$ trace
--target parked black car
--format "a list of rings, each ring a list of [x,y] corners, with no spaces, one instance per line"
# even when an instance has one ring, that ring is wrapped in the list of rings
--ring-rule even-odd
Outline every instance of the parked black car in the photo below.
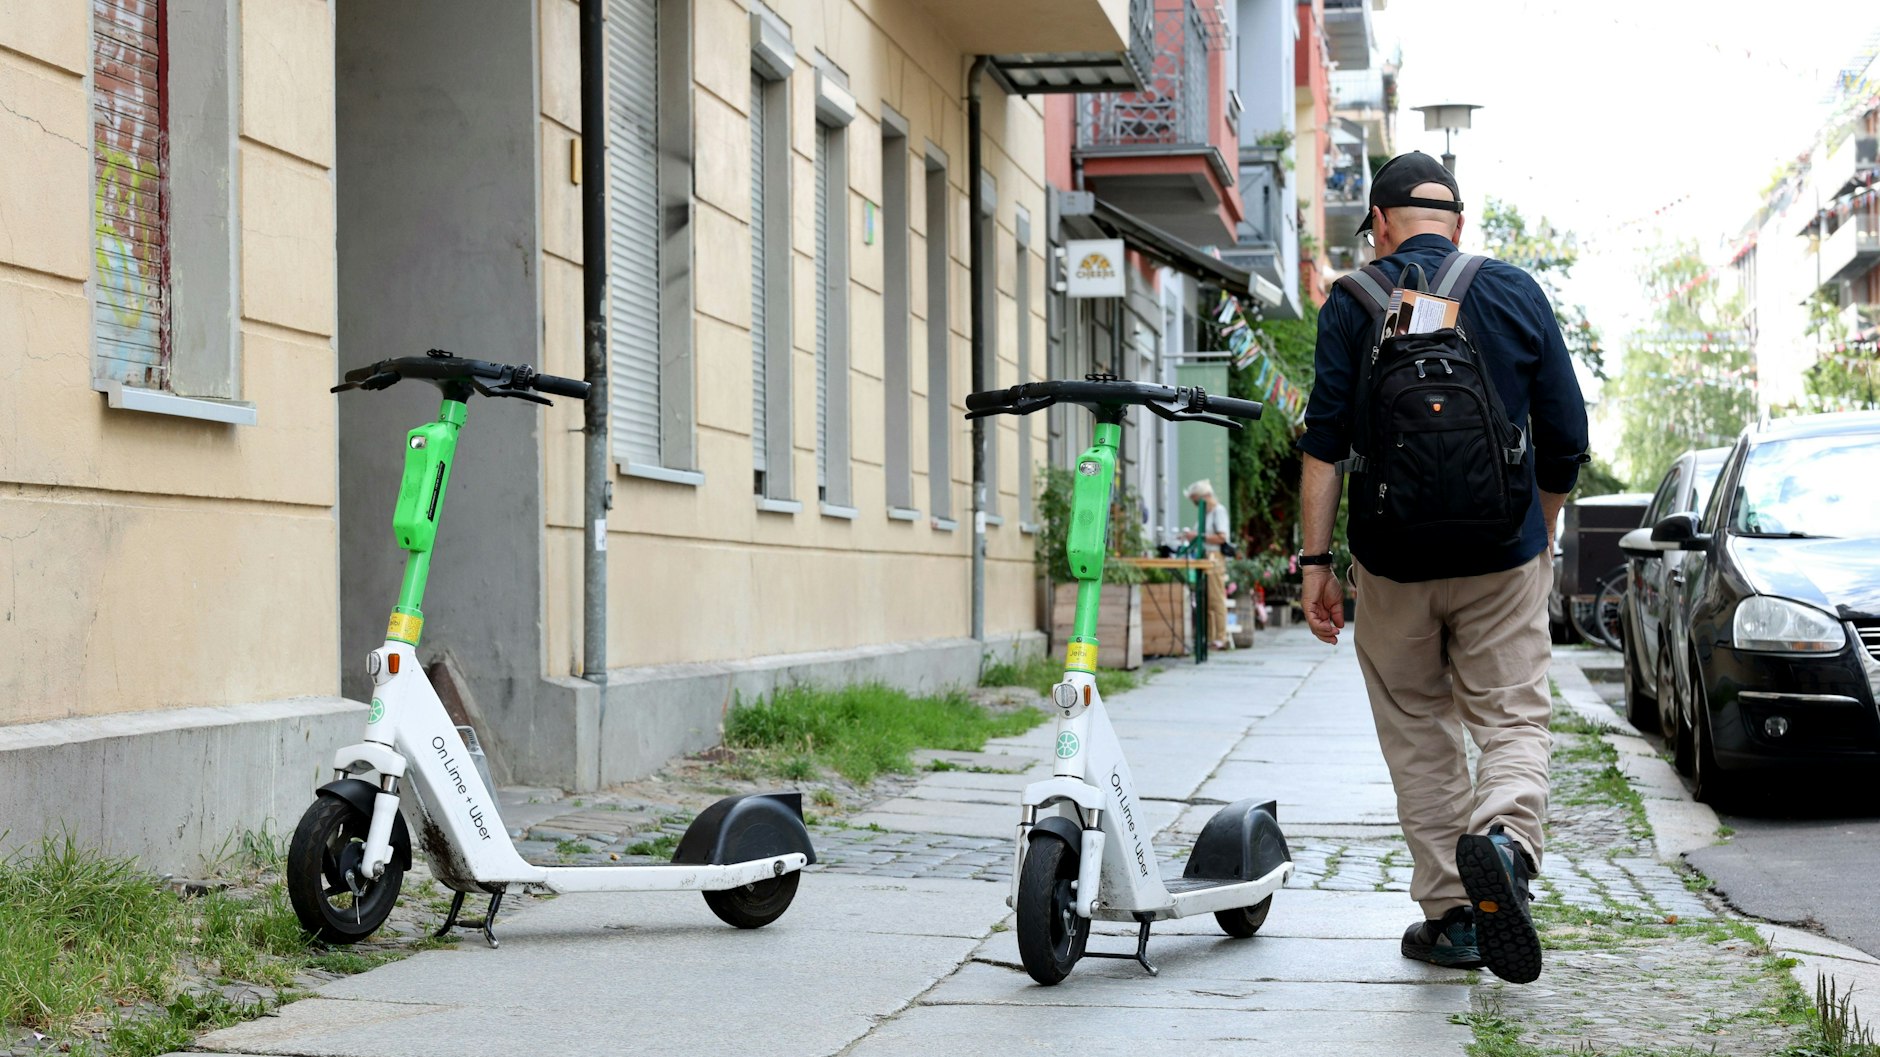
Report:
[[[1678,585],[1683,584],[1688,551],[1653,552],[1652,559],[1629,558],[1628,584],[1621,610],[1624,697],[1629,720],[1640,729],[1661,731],[1667,739],[1674,738],[1677,728],[1672,696],[1658,693],[1660,674],[1669,668],[1672,644],[1685,640],[1682,609],[1672,603]],[[1706,505],[1714,483],[1731,449],[1723,447],[1684,452],[1667,470],[1647,506],[1641,524],[1650,527],[1673,513],[1701,511]]]
[[[1695,780],[1697,798],[1714,803],[1741,789],[1746,772],[1773,767],[1823,767],[1880,761],[1880,536],[1880,413],[1861,412],[1791,418],[1746,431],[1732,448],[1704,514],[1674,513],[1626,538],[1627,554],[1642,557],[1675,549],[1688,552],[1679,594],[1687,631],[1658,687],[1675,698],[1677,764]]]

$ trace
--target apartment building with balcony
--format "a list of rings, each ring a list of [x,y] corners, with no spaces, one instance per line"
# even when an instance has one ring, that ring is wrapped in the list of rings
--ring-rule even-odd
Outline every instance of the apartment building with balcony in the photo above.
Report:
[[[1248,132],[1247,89],[1238,52],[1243,35],[1236,6],[1192,0],[1151,0],[1146,5],[1155,47],[1138,89],[1057,97],[1047,101],[1047,154],[1052,195],[1052,240],[1059,248],[1074,239],[1119,237],[1127,247],[1127,293],[1119,298],[1053,298],[1050,363],[1054,375],[1076,377],[1095,371],[1171,384],[1201,384],[1217,392],[1225,388],[1225,365],[1205,361],[1202,319],[1225,289],[1251,304],[1269,306],[1283,301],[1282,287],[1268,278],[1254,279],[1243,263],[1229,258],[1248,220],[1249,198],[1241,155]],[[1192,510],[1179,494],[1190,478],[1211,475],[1224,495],[1225,445],[1208,445],[1209,459],[1195,456],[1210,439],[1143,414],[1126,423],[1122,463],[1123,482],[1141,496],[1140,518],[1151,535],[1166,536],[1191,520]],[[1090,440],[1084,417],[1055,410],[1049,419],[1051,461],[1065,466]],[[1258,207],[1268,211],[1276,205],[1263,193]]]
[[[1368,196],[1372,172],[1378,161],[1395,155],[1398,62],[1380,60],[1373,53],[1361,68],[1339,68],[1331,74],[1332,109],[1331,160],[1326,177],[1325,195],[1328,226],[1327,253],[1330,269],[1337,273],[1353,270],[1372,260],[1371,250],[1354,233],[1368,211]]]
[[[1880,193],[1875,192],[1880,166],[1875,145],[1880,138],[1880,97],[1851,106],[1848,116],[1823,133],[1771,189],[1764,202],[1736,238],[1727,262],[1735,278],[1755,356],[1759,411],[1808,405],[1806,375],[1824,356],[1868,355],[1880,340]]]
[[[345,369],[434,348],[584,375],[581,5],[573,0],[52,0],[0,6],[0,157],[23,160],[0,186],[0,346],[26,350],[0,412],[14,427],[0,460],[0,582],[14,585],[0,629],[0,814],[13,846],[59,828],[162,869],[185,870],[234,832],[296,817],[331,752],[364,722],[364,653],[379,642],[403,562],[387,528],[406,428],[436,415],[436,393],[421,384],[334,397],[325,391]],[[578,403],[475,402],[453,474],[419,655],[460,689],[499,779],[585,789],[645,773],[674,754],[715,744],[726,708],[786,681],[880,680],[912,687],[972,681],[987,650],[1037,649],[1030,470],[1045,457],[1044,428],[1028,419],[989,419],[987,501],[976,509],[968,389],[1045,376],[1049,232],[1043,91],[1142,90],[1150,0],[604,0],[609,450],[604,521],[607,633],[599,672],[584,657],[584,420]],[[975,512],[986,522],[981,638],[973,639]]]

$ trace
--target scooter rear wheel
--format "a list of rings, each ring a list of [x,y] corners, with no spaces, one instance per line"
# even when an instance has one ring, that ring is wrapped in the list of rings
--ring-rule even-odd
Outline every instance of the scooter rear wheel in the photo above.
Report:
[[[1273,897],[1270,895],[1259,903],[1249,907],[1234,908],[1215,912],[1217,923],[1228,936],[1240,939],[1245,939],[1253,937],[1266,919],[1271,909]]]
[[[382,925],[397,901],[404,870],[395,862],[387,863],[378,879],[361,881],[360,891],[355,893],[347,882],[347,871],[358,871],[371,819],[346,801],[322,795],[307,809],[293,835],[286,864],[286,882],[291,902],[304,930],[326,943],[349,944],[366,939]]]
[[[1016,906],[1016,937],[1022,963],[1031,977],[1042,985],[1055,985],[1063,980],[1082,956],[1092,922],[1076,913],[1076,891],[1073,884],[1078,878],[1080,857],[1059,838],[1042,838],[1031,843],[1024,858]]]
[[[795,895],[800,878],[800,871],[792,871],[773,878],[730,889],[702,893],[710,909],[724,922],[741,929],[756,929],[773,922],[787,910]]]

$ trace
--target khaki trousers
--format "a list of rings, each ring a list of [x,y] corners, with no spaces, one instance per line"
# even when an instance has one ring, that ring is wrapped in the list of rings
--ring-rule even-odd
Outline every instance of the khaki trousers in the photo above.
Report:
[[[1551,700],[1546,678],[1551,655],[1545,602],[1551,579],[1551,556],[1544,553],[1531,562],[1503,573],[1403,584],[1352,567],[1358,600],[1355,645],[1371,702],[1380,745],[1395,786],[1400,823],[1414,861],[1410,894],[1430,920],[1468,902],[1455,865],[1456,841],[1464,833],[1485,834],[1491,825],[1502,824],[1539,864],[1549,786]],[[1465,729],[1481,750],[1472,787],[1467,767]]]
[[[1228,637],[1228,625],[1226,607],[1225,582],[1226,568],[1224,557],[1218,551],[1209,554],[1210,564],[1206,572],[1208,597],[1209,631],[1210,642],[1225,642]]]

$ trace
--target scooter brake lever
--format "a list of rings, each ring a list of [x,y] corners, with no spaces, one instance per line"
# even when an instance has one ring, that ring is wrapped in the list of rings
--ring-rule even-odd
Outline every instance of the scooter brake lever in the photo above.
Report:
[[[1182,422],[1198,422],[1220,426],[1234,430],[1240,430],[1245,427],[1241,421],[1227,417],[1208,413],[1186,412],[1181,412],[1167,416],[1171,421]]]

